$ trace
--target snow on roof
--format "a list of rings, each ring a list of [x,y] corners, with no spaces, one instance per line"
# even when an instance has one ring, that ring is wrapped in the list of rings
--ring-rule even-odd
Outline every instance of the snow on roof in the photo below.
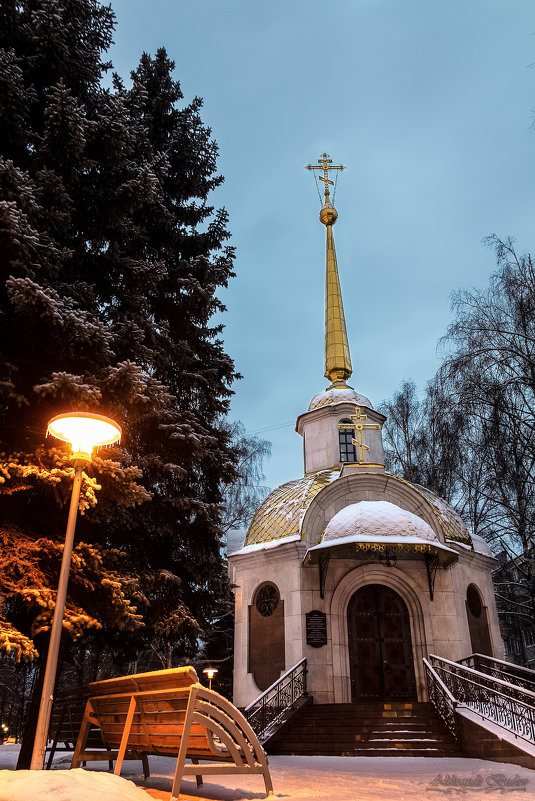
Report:
[[[232,529],[227,532],[227,538],[226,551],[228,555],[237,551],[242,548],[246,537],[247,529]]]
[[[372,409],[374,408],[371,402],[367,397],[360,394],[350,387],[340,388],[335,387],[326,390],[314,396],[310,402],[308,409],[310,411],[329,405],[333,405],[341,403],[348,402]]]
[[[245,545],[239,550],[233,552],[230,556],[233,556],[257,552],[269,549],[272,549],[289,542],[299,542],[302,537],[298,534],[292,536],[270,541],[254,543],[249,545]]]
[[[475,552],[479,553],[484,555],[493,557],[492,551],[488,544],[483,538],[476,534],[472,534],[472,540]]]
[[[395,539],[411,537],[417,537],[419,540],[437,542],[438,538],[428,523],[412,513],[387,501],[362,501],[349,505],[338,512],[331,520],[324,531],[322,543],[349,537],[354,541],[359,538],[367,541],[372,536],[388,537]]]

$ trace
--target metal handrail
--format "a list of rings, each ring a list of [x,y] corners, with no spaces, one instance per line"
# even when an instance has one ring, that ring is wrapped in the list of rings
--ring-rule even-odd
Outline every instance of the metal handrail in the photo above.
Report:
[[[482,672],[476,669],[445,658],[430,654],[428,659],[433,663],[437,660],[447,665],[451,672],[461,671],[460,676],[463,671],[483,686],[496,687],[502,692],[512,698],[521,700],[530,699],[531,704],[535,705],[535,691],[515,685],[503,679],[498,678]]]
[[[306,685],[306,658],[303,658],[285,673],[259,696],[245,708],[244,713],[250,724],[262,743],[273,734],[277,726],[292,708],[297,701],[307,694]]]
[[[458,705],[464,705],[478,713],[481,717],[511,732],[517,737],[533,744],[535,743],[535,693],[523,688],[512,685],[507,682],[444,658],[430,655],[429,659],[433,668],[456,701]]]
[[[245,713],[248,713],[251,709],[259,704],[267,696],[294,671],[307,661],[306,658],[303,658],[283,674],[264,691],[245,708]]]
[[[434,705],[435,709],[457,741],[458,741],[458,733],[455,715],[455,710],[458,705],[457,701],[431,664],[424,658],[423,660],[426,672],[429,701]]]
[[[535,691],[535,671],[525,667],[486,655],[476,653],[457,661],[459,664],[466,665],[487,674],[532,691]]]
[[[467,657],[457,661],[460,663],[475,658],[483,661],[487,661],[503,665],[507,667],[511,667],[518,671],[529,675],[535,681],[535,670],[503,660],[480,653],[475,653]]]

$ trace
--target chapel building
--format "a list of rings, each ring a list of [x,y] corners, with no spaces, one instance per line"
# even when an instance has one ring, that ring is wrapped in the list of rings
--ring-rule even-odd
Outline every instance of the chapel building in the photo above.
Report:
[[[325,201],[319,217],[326,230],[325,374],[330,385],[312,398],[306,411],[297,418],[296,431],[303,437],[304,475],[273,490],[256,511],[241,549],[229,555],[230,579],[235,588],[234,704],[243,708],[305,656],[307,660],[307,688],[316,703],[326,704],[368,701],[426,701],[427,697],[423,657],[434,654],[456,660],[476,652],[504,658],[491,576],[495,562],[485,541],[470,534],[461,518],[446,502],[424,487],[416,485],[385,471],[381,430],[386,418],[373,408],[371,400],[348,385],[352,370],[333,235],[337,215],[329,196],[329,170],[338,169],[324,153],[318,165],[325,188]]]

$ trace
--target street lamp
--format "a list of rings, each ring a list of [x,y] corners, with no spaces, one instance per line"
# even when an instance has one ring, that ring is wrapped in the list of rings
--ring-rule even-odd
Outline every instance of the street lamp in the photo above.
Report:
[[[31,770],[42,770],[46,749],[48,728],[51,714],[65,602],[66,598],[83,469],[91,462],[91,455],[94,448],[110,445],[120,440],[121,428],[112,420],[104,416],[85,412],[74,412],[55,416],[48,424],[47,433],[72,445],[71,460],[74,464],[75,471],[62,560],[56,601],[51,631],[50,640],[31,763]]]
[[[209,688],[211,691],[212,687],[212,680],[217,672],[218,674],[218,669],[214,668],[207,668],[203,670],[203,673],[206,674],[209,681]]]

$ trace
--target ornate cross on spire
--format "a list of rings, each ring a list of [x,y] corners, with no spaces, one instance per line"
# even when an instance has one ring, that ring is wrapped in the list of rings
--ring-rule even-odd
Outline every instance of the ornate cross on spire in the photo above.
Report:
[[[332,165],[332,159],[329,159],[327,153],[323,153],[321,158],[318,161],[318,165],[307,165],[308,170],[323,170],[323,176],[318,176],[319,178],[324,184],[325,204],[330,203],[330,193],[329,186],[334,186],[334,182],[329,179],[329,170],[343,170],[345,166],[339,165]]]
[[[363,442],[363,430],[368,429],[372,429],[381,430],[381,424],[371,424],[365,425],[363,421],[367,420],[368,416],[364,414],[359,406],[355,406],[355,414],[350,417],[354,424],[356,435],[356,439],[352,439],[352,443],[358,450],[358,463],[365,463],[365,458],[364,454],[370,452],[370,448]]]
[[[352,367],[347,336],[332,228],[337,219],[338,215],[330,200],[329,186],[335,185],[329,178],[329,170],[343,170],[343,165],[333,165],[331,160],[325,152],[318,161],[318,165],[307,165],[309,171],[318,170],[323,171],[323,176],[319,176],[324,183],[325,189],[325,202],[320,211],[319,218],[322,224],[326,226],[326,299],[325,314],[325,376],[331,380],[333,386],[346,386],[345,382],[352,375]]]

